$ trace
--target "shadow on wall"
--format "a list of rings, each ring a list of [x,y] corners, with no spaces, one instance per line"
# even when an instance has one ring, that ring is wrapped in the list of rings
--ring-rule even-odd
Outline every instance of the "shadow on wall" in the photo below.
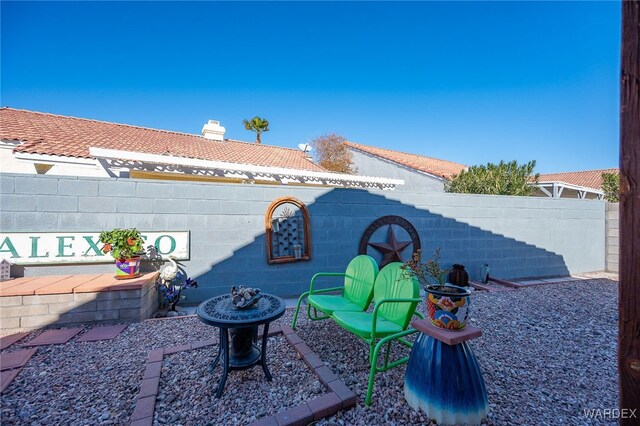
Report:
[[[245,285],[259,288],[263,291],[285,297],[294,297],[307,290],[312,276],[318,272],[342,272],[350,260],[357,255],[361,237],[371,223],[383,216],[392,215],[403,217],[415,227],[420,238],[423,251],[428,258],[437,247],[441,248],[441,264],[448,268],[454,263],[464,263],[471,279],[478,279],[481,266],[487,262],[491,267],[492,275],[499,278],[517,278],[567,275],[569,270],[562,256],[530,244],[500,235],[432,212],[425,208],[418,208],[364,190],[346,189],[333,189],[318,195],[315,201],[307,203],[311,227],[311,260],[269,265],[267,258],[263,216],[270,203],[263,201],[247,202],[251,211],[242,210],[234,203],[235,211],[224,211],[232,205],[221,202],[219,212],[191,214],[180,217],[191,232],[192,248],[198,245],[195,258],[185,263],[187,273],[199,282],[199,287],[184,292],[187,303],[199,302],[213,296],[229,292],[231,286]],[[81,322],[90,321],[99,305],[104,305],[106,312],[102,320],[131,320],[109,316],[118,310],[126,308],[124,300],[96,300],[78,299],[70,293],[71,300],[53,308],[44,305],[58,301],[41,302],[48,312],[28,312],[34,327],[49,325],[68,325],[70,321]],[[491,207],[480,207],[488,201],[480,198],[477,204],[472,203],[460,208],[460,214],[471,214],[475,217],[485,217]],[[73,274],[108,272],[113,270],[113,264],[83,265],[66,273]],[[120,226],[153,227],[143,222],[163,219],[159,212],[140,216],[132,216],[132,222]],[[539,213],[533,213],[538,223],[530,234],[549,226],[549,218]],[[387,226],[382,226],[372,236],[369,242],[385,242],[387,237]],[[570,239],[578,228],[570,228],[565,235],[556,235],[552,228],[550,241]],[[408,233],[398,226],[393,226],[398,241],[411,241]],[[327,278],[318,283],[320,288],[341,284],[338,278]],[[570,250],[580,253],[584,248],[580,241],[571,240]],[[2,308],[5,315],[13,308],[14,314],[34,308],[19,306],[12,308]],[[515,215],[516,208],[499,209],[500,214]],[[380,261],[383,256],[370,247],[368,253]],[[410,244],[402,253],[405,260],[411,256],[412,248]],[[526,214],[513,222],[518,225],[527,223]],[[145,270],[158,269],[159,264],[146,263]],[[280,197],[287,188],[279,188],[276,192]],[[452,200],[451,204],[468,201],[461,199]],[[12,327],[3,319],[3,329]],[[492,217],[490,221],[511,220]],[[211,263],[211,258],[222,259]]]
[[[392,200],[363,190],[345,189],[335,189],[319,197],[309,205],[311,228],[311,260],[280,264],[268,264],[264,232],[251,243],[233,251],[230,257],[212,265],[210,270],[195,277],[200,285],[197,289],[191,289],[186,293],[188,303],[198,302],[213,296],[228,292],[232,286],[244,285],[259,288],[263,291],[285,297],[297,296],[308,289],[310,279],[316,272],[342,272],[350,260],[358,254],[358,246],[363,233],[374,220],[386,215],[397,215],[406,219],[417,229],[424,255],[428,258],[436,248],[441,247],[441,265],[448,268],[455,263],[461,263],[465,265],[471,279],[479,279],[480,269],[485,262],[490,265],[493,276],[504,278],[518,278],[568,275],[569,271],[562,256],[523,242],[484,230],[450,218]],[[370,241],[382,242],[386,240],[387,226],[376,230]],[[410,241],[408,234],[399,227],[393,227],[399,241]],[[330,278],[321,283],[320,287],[339,285],[339,278]],[[411,244],[402,253],[404,261],[411,256]],[[379,261],[383,257],[370,247],[368,253]],[[219,241],[210,244],[213,249],[217,243],[227,243]],[[224,202],[220,213],[224,215]]]

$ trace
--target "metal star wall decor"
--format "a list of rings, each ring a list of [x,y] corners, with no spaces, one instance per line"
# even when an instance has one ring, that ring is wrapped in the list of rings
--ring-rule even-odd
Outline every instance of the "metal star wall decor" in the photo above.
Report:
[[[404,262],[402,255],[402,251],[412,244],[411,254],[421,247],[419,236],[412,224],[402,217],[389,215],[382,217],[373,222],[365,231],[360,241],[359,250],[359,254],[367,254],[368,247],[371,247],[382,254],[383,258],[378,266],[381,268],[392,262]],[[377,230],[385,225],[388,226],[386,242],[369,242],[372,236]],[[399,241],[397,240],[393,225],[401,226],[409,235],[412,241]]]
[[[392,262],[402,262],[402,258],[401,254],[403,249],[410,245],[412,241],[397,241],[393,229],[392,225],[388,225],[387,238],[386,242],[370,242],[367,244],[383,254],[383,258],[380,265],[382,267]]]

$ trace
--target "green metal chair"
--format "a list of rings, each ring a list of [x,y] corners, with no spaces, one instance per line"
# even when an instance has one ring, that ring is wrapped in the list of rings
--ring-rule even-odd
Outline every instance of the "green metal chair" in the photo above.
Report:
[[[335,311],[363,311],[368,308],[372,300],[374,283],[379,271],[377,264],[374,259],[367,255],[360,255],[352,259],[344,273],[317,273],[311,279],[309,291],[304,293],[299,297],[291,327],[295,329],[301,303],[306,296],[308,301],[307,314],[311,320],[320,320],[330,318]],[[340,287],[334,287],[323,289],[314,289],[315,281],[321,277],[335,277],[337,276],[344,277],[344,285]],[[323,293],[338,291],[342,290],[342,295],[328,295]],[[319,315],[317,311],[321,312],[325,315]],[[312,308],[314,312],[311,314]]]
[[[371,402],[375,373],[383,372],[409,361],[409,355],[395,361],[389,361],[390,350],[392,341],[396,340],[405,346],[412,347],[412,343],[404,338],[408,335],[418,331],[409,327],[410,321],[414,315],[422,319],[424,317],[415,310],[420,300],[419,295],[419,282],[415,277],[404,274],[401,268],[402,263],[395,262],[389,264],[382,269],[375,280],[374,293],[375,306],[373,312],[335,311],[332,316],[338,325],[368,342],[370,346],[370,374],[365,402],[369,406]],[[378,358],[381,348],[386,345],[386,349],[383,366],[378,366]]]

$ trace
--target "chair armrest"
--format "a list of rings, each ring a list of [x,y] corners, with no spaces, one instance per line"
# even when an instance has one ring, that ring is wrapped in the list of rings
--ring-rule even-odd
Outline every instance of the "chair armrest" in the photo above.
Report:
[[[372,332],[372,337],[375,336],[376,326],[377,321],[378,311],[381,306],[386,303],[410,303],[419,302],[423,300],[419,298],[390,298],[388,299],[383,299],[376,302],[373,313]]]
[[[342,286],[338,286],[340,287],[334,287],[316,290],[313,291],[313,293],[308,293],[310,294],[314,294],[325,293],[335,291],[342,290],[345,288]]]
[[[347,275],[344,273],[332,273],[326,272],[324,273],[316,273],[312,278],[310,283],[309,294],[311,294],[315,291],[313,289],[314,283],[317,278],[324,277],[332,277],[341,276],[343,277]]]

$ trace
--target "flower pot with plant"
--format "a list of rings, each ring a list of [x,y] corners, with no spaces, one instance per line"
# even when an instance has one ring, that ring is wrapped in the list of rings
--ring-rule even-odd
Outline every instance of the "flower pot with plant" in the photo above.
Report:
[[[134,278],[140,275],[140,255],[143,251],[143,240],[138,230],[134,228],[122,229],[117,228],[110,231],[104,231],[100,233],[99,238],[100,242],[104,244],[102,249],[103,253],[110,253],[116,261],[116,279],[125,279]]]
[[[427,296],[427,306],[429,318],[434,326],[449,330],[461,330],[465,327],[468,316],[469,298],[471,291],[465,288],[446,283],[446,279],[448,271],[440,266],[440,248],[436,249],[432,258],[425,261],[422,260],[422,251],[418,250],[413,254],[412,259],[404,263],[402,267],[404,273],[415,277],[424,285]]]

